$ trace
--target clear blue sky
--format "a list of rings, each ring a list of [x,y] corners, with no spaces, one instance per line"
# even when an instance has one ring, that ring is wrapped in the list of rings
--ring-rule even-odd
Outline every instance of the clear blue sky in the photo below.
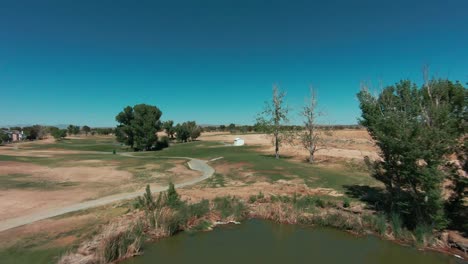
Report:
[[[163,118],[177,121],[194,120],[203,124],[220,124],[224,123],[249,124],[271,94],[272,83],[277,83],[288,92],[288,103],[298,111],[311,84],[317,89],[321,107],[327,114],[327,123],[354,124],[360,113],[356,97],[361,81],[371,81],[377,89],[380,80],[385,86],[406,77],[421,83],[421,69],[424,64],[430,64],[431,73],[439,77],[468,82],[468,0],[382,1],[375,0],[279,1],[240,0],[230,1],[133,1],[103,0],[12,1],[0,0],[0,124],[74,124],[96,126],[115,126],[114,116],[125,106],[140,103],[156,105],[163,111]],[[293,113],[292,120],[298,121],[297,115]]]

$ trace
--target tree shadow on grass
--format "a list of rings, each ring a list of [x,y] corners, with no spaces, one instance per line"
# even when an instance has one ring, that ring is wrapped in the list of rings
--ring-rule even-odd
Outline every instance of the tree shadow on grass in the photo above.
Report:
[[[273,154],[262,154],[259,156],[270,158],[275,158],[277,157]],[[291,159],[294,157],[292,156],[282,155],[281,154],[279,159]]]
[[[345,193],[349,196],[360,200],[366,204],[368,209],[379,211],[384,211],[388,208],[387,204],[388,198],[387,194],[384,189],[380,187],[376,187],[365,185],[344,185]]]

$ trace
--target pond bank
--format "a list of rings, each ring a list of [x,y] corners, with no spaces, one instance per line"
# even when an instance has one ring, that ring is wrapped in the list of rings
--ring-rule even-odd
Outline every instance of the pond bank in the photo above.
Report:
[[[166,193],[160,196],[156,202],[147,200],[151,195],[146,195],[141,199],[137,200],[138,210],[134,210],[116,221],[91,241],[84,244],[74,253],[62,257],[60,263],[89,263],[84,260],[106,263],[131,257],[142,253],[141,246],[144,238],[150,241],[172,236],[180,231],[189,231],[187,232],[210,230],[218,223],[251,219],[262,219],[271,220],[279,223],[298,224],[304,226],[333,227],[358,235],[357,239],[373,234],[389,240],[404,244],[415,245],[420,249],[430,249],[449,254],[454,254],[445,242],[431,234],[425,234],[419,242],[411,232],[403,229],[395,232],[386,219],[368,212],[362,213],[353,212],[332,201],[324,201],[320,197],[308,196],[281,197],[276,196],[266,197],[260,194],[248,204],[234,197],[219,197],[211,201],[205,200],[190,204],[180,201],[175,189],[172,193]],[[453,251],[462,255],[461,251]]]

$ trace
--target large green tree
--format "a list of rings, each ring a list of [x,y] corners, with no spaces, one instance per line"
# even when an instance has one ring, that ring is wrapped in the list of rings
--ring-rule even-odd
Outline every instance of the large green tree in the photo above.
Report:
[[[2,130],[0,130],[0,144],[5,143],[3,142],[8,142],[10,139],[8,134]]]
[[[201,131],[202,131],[201,127],[197,125],[195,121],[188,121],[181,124],[177,124],[175,128],[177,141],[178,140],[184,142],[191,141],[195,140],[197,138],[201,135]]]
[[[433,80],[420,87],[410,81],[406,80],[384,89],[379,94],[374,96],[367,90],[362,90],[358,95],[362,112],[361,125],[365,126],[380,149],[381,160],[373,162],[373,176],[378,180],[384,183],[388,194],[388,209],[403,216],[407,225],[413,227],[418,224],[425,224],[437,228],[443,228],[447,223],[444,211],[444,202],[442,198],[442,183],[449,174],[443,168],[446,156],[454,152],[458,140],[466,128],[465,118],[467,109],[466,90],[460,83],[456,83],[446,80]]]
[[[31,126],[25,127],[22,129],[26,136],[29,140],[43,139],[45,137],[46,133],[47,132],[46,127],[39,125],[33,125],[35,126]]]
[[[82,127],[82,129],[85,133],[86,137],[88,134],[91,130],[91,128],[89,126],[85,125]]]
[[[67,129],[60,129],[56,127],[49,127],[49,131],[56,141],[60,140],[66,137],[67,135]]]
[[[155,106],[144,104],[138,104],[133,107],[127,106],[116,116],[116,120],[119,124],[116,128],[116,132],[117,140],[131,147],[135,150],[149,150],[155,147],[157,140],[157,133],[161,127],[161,123],[160,119],[162,112]]]

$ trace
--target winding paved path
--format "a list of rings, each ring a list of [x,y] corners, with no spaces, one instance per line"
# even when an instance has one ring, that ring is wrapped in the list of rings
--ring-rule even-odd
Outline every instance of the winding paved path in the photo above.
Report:
[[[59,208],[53,208],[44,210],[44,211],[28,215],[0,221],[0,232],[17,227],[29,224],[41,220],[61,215],[68,213],[105,205],[113,203],[118,201],[136,198],[144,192],[144,189],[129,193],[122,193],[104,197],[94,200],[87,201]],[[208,165],[206,161],[185,157],[161,157],[163,158],[188,159],[188,166],[193,170],[202,172],[202,176],[182,183],[176,184],[175,187],[179,188],[194,184],[204,180],[212,176],[215,171],[212,167]],[[154,194],[166,190],[168,187],[155,186],[151,185],[151,189]],[[137,158],[146,158],[148,157],[135,156],[129,153],[122,153],[120,155]]]

